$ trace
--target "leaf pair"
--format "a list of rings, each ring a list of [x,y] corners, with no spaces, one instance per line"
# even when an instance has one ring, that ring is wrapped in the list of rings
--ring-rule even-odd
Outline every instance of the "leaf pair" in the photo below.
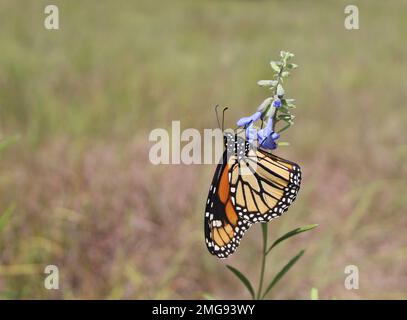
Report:
[[[275,276],[269,284],[264,292],[259,292],[257,298],[260,299],[264,299],[271,290],[283,277],[294,265],[302,256],[306,250],[301,250],[298,254],[291,259]],[[282,242],[294,236],[299,234],[310,230],[319,225],[316,224],[309,225],[297,228],[285,234],[276,240],[268,249],[263,252],[264,258],[269,254],[272,249]],[[237,269],[231,266],[227,265],[227,268],[239,279],[249,292],[252,299],[256,299],[256,295],[251,283],[245,275]],[[267,244],[267,233],[263,231],[263,244]],[[267,228],[266,223],[263,227]]]

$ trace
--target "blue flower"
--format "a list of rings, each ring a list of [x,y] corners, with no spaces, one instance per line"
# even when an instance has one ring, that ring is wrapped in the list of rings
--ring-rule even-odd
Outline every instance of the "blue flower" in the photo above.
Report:
[[[244,117],[238,120],[237,123],[238,126],[246,126],[259,120],[262,114],[260,111],[259,111],[248,117]]]
[[[262,148],[273,150],[277,148],[277,144],[276,141],[280,136],[278,133],[274,132],[272,134],[266,137],[265,137],[261,140],[258,138],[260,145]]]
[[[273,118],[269,118],[268,122],[264,128],[259,130],[254,127],[254,123],[261,117],[262,112],[257,112],[251,116],[242,118],[237,122],[237,126],[246,126],[245,132],[246,136],[246,140],[250,143],[252,143],[257,140],[260,147],[267,149],[276,149],[277,145],[276,141],[280,136],[279,134],[273,131]]]
[[[273,118],[269,118],[269,119],[266,125],[263,129],[259,130],[258,133],[259,141],[260,139],[262,140],[271,135],[273,130]]]
[[[246,139],[249,143],[253,143],[256,138],[257,140],[257,129],[253,127],[253,123],[246,128]]]
[[[281,100],[277,98],[277,100],[276,98],[273,102],[273,106],[277,108],[281,107]]]
[[[258,130],[257,135],[257,139],[260,146],[267,149],[276,149],[277,147],[276,141],[280,136],[279,134],[273,131],[273,120],[271,117],[264,129]]]

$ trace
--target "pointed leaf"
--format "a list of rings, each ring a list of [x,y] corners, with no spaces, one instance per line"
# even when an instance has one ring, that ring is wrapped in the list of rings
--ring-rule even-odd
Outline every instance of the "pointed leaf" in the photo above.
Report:
[[[228,265],[227,266],[227,267],[231,272],[237,276],[242,283],[243,283],[250,293],[253,300],[255,297],[255,293],[253,288],[250,282],[247,278],[247,277],[243,275],[240,271],[235,268]]]
[[[312,225],[308,225],[294,229],[285,234],[281,237],[276,240],[270,247],[267,251],[266,254],[267,254],[277,245],[283,241],[291,237],[306,231],[308,231],[318,226],[318,224],[310,224]]]
[[[295,118],[295,116],[289,113],[280,113],[277,117],[278,120],[290,121]]]
[[[288,69],[294,69],[298,67],[298,65],[293,63],[290,63],[286,65]]]
[[[278,96],[283,96],[285,92],[284,89],[280,83],[277,87],[277,91],[276,92]]]
[[[287,106],[287,107],[294,108],[295,108],[295,99],[282,99],[283,104]]]
[[[286,105],[283,104],[283,106],[279,107],[279,113],[286,114],[290,114],[290,112]]]
[[[274,278],[269,285],[266,290],[262,297],[263,300],[264,298],[270,291],[282,278],[290,269],[301,257],[304,254],[305,250],[302,250],[286,264]]]
[[[280,72],[280,69],[279,62],[273,61],[271,61],[270,64],[273,70],[277,72]]]
[[[276,80],[260,80],[256,83],[260,86],[267,87],[272,87],[277,85],[278,81]]]

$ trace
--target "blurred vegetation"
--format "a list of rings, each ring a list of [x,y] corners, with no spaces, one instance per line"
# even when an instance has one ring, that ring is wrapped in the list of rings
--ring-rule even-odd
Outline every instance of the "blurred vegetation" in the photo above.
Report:
[[[287,215],[269,225],[275,238],[300,224],[319,223],[316,232],[295,237],[285,249],[276,248],[272,257],[275,270],[265,270],[270,275],[281,269],[302,243],[307,241],[307,252],[296,269],[274,288],[273,298],[309,299],[311,287],[318,288],[319,297],[352,298],[407,298],[405,236],[407,199],[405,195],[407,166],[406,112],[407,84],[405,78],[407,47],[403,44],[407,26],[405,1],[353,1],[360,11],[360,30],[348,31],[343,27],[345,1],[138,1],[53,1],[60,10],[60,31],[47,31],[43,26],[45,1],[0,0],[0,138],[19,135],[20,139],[0,153],[0,213],[15,203],[15,209],[0,233],[0,291],[5,298],[202,298],[206,296],[221,298],[247,298],[247,294],[218,260],[206,252],[203,236],[203,208],[213,170],[213,166],[152,166],[148,160],[148,132],[157,127],[170,128],[172,120],[181,120],[182,127],[211,128],[217,126],[212,107],[216,104],[231,106],[226,122],[229,127],[264,99],[265,93],[255,82],[268,77],[267,62],[282,49],[294,52],[300,68],[287,86],[297,99],[296,126],[283,138],[292,145],[276,153],[299,163],[304,171],[303,184],[298,199]],[[248,232],[238,251],[228,262],[251,276],[257,274],[257,264],[247,264],[261,249],[260,225]],[[59,266],[60,290],[50,291],[43,288],[44,268],[48,263]],[[344,288],[344,267],[350,264],[359,266],[360,290],[349,291]]]

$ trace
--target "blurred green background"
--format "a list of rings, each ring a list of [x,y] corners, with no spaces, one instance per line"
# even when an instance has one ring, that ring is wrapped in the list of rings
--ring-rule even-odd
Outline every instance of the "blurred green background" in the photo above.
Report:
[[[8,1],[0,0],[0,141],[15,136],[14,142],[0,153],[0,213],[13,204],[14,212],[0,217],[0,298],[131,298],[203,298],[207,293],[217,298],[243,299],[249,296],[220,260],[207,253],[203,238],[203,210],[214,167],[206,165],[181,165],[153,166],[148,159],[149,148],[148,133],[155,128],[170,128],[172,120],[180,120],[182,128],[215,128],[214,104],[231,106],[226,118],[226,126],[232,126],[237,119],[252,112],[269,93],[256,85],[257,80],[270,78],[269,60],[278,58],[279,50],[294,51],[299,68],[293,72],[286,85],[287,95],[297,99],[296,124],[282,137],[292,145],[279,149],[277,154],[299,163],[304,171],[303,185],[298,199],[286,216],[269,224],[272,239],[302,224],[319,223],[319,227],[284,244],[273,252],[267,272],[269,276],[278,271],[299,249],[306,248],[306,254],[278,285],[270,297],[277,299],[308,299],[311,287],[318,287],[320,298],[337,299],[407,298],[406,228],[407,118],[406,104],[407,90],[406,1],[351,1],[359,7],[360,30],[348,31],[344,27],[346,1],[52,1],[59,7],[60,31],[49,31],[44,28],[44,8],[50,1]],[[261,243],[260,226],[256,225],[247,234],[238,251],[227,262],[257,280]],[[44,288],[44,267],[49,264],[58,265],[60,275],[60,290],[51,291]],[[361,289],[348,291],[344,286],[344,267],[352,264],[359,267]]]

